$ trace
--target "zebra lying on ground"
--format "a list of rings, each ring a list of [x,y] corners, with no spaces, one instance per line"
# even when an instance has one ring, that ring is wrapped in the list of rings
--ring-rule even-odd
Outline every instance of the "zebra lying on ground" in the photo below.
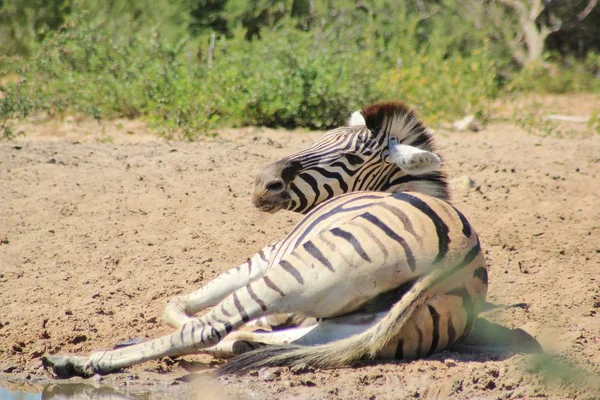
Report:
[[[284,209],[307,215],[281,242],[266,247],[243,264],[226,272],[195,292],[174,298],[165,309],[165,321],[177,329],[173,334],[124,348],[96,352],[88,356],[45,356],[42,362],[60,377],[106,373],[138,363],[163,357],[203,352],[224,356],[241,354],[222,369],[224,374],[265,366],[281,366],[303,364],[326,368],[353,364],[362,359],[384,358],[413,359],[439,351],[469,334],[487,293],[487,271],[477,235],[463,215],[448,203],[448,188],[439,156],[434,153],[432,137],[413,112],[400,103],[375,103],[361,111],[364,121],[354,118],[355,125],[331,130],[310,147],[268,166],[256,178],[253,203],[260,211],[273,212]],[[233,331],[254,320],[256,324],[284,325],[271,332]],[[199,318],[195,314],[209,307],[213,309]]]

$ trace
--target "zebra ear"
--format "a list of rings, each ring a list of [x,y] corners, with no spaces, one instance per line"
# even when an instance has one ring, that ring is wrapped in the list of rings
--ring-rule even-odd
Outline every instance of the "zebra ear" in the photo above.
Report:
[[[413,175],[418,175],[432,172],[440,168],[441,164],[441,160],[439,156],[432,152],[426,151],[410,145],[399,144],[396,138],[392,137],[389,141],[389,161],[395,163],[403,170],[407,173]]]
[[[348,126],[361,126],[366,125],[365,119],[360,109],[351,114],[350,118],[347,123]]]

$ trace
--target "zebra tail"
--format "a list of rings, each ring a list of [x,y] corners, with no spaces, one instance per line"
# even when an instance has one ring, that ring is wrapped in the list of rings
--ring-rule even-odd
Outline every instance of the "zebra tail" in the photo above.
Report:
[[[323,369],[340,367],[350,365],[364,359],[373,359],[382,348],[393,339],[398,336],[405,325],[412,317],[417,309],[431,298],[435,293],[428,293],[449,271],[441,268],[422,279],[392,307],[389,313],[380,321],[366,331],[347,338],[325,344],[312,346],[297,346],[293,345],[269,346],[248,352],[233,359],[217,371],[217,375],[238,374],[264,367],[278,367],[302,365]]]

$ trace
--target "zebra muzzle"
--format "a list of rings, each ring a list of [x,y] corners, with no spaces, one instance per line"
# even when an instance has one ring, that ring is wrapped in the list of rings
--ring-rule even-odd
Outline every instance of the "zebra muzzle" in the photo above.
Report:
[[[273,213],[285,208],[289,205],[290,199],[284,199],[272,201],[266,200],[259,198],[255,198],[253,202],[255,207],[260,211],[264,212]]]

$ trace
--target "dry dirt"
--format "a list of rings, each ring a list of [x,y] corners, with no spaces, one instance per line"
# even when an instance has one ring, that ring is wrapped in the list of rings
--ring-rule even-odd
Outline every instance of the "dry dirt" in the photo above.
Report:
[[[170,296],[191,291],[272,241],[282,238],[301,217],[284,211],[271,216],[257,212],[249,202],[254,175],[267,164],[304,147],[319,137],[319,133],[248,129],[223,131],[218,138],[205,138],[195,143],[167,142],[155,138],[139,122],[98,123],[72,120],[24,125],[27,135],[18,141],[0,144],[0,373],[0,387],[41,392],[46,384],[46,399],[65,387],[47,385],[51,377],[42,369],[40,358],[44,353],[86,353],[137,337],[155,337],[171,331],[161,321],[162,310]],[[420,361],[368,365],[331,371],[293,372],[287,369],[272,369],[241,377],[209,378],[217,363],[207,356],[192,356],[147,363],[110,376],[71,380],[89,386],[69,386],[75,393],[95,393],[94,387],[108,382],[125,395],[141,394],[151,398],[242,398],[271,399],[524,398],[539,397],[595,398],[600,365],[600,135],[585,131],[560,138],[530,135],[509,124],[495,124],[478,133],[436,132],[438,147],[446,159],[453,186],[453,200],[477,229],[490,267],[489,302],[503,306],[487,312],[483,317],[508,328],[521,328],[535,337],[553,359],[527,354],[464,354],[445,352]],[[573,362],[579,370],[570,368],[562,360]]]

